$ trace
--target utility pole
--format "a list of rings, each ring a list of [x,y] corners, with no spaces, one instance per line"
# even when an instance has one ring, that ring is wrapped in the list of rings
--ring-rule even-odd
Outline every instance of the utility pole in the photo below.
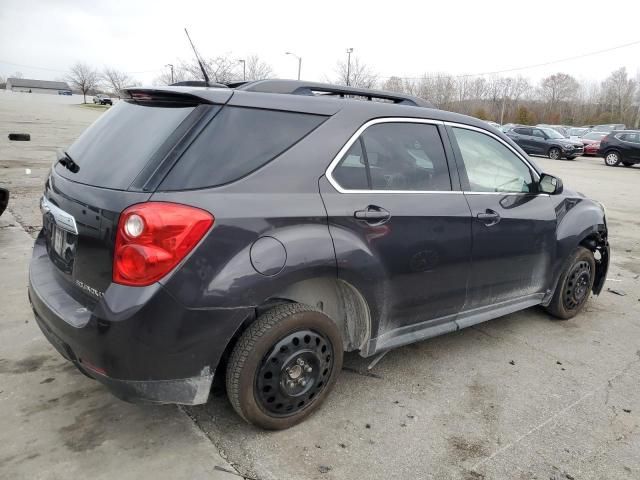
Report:
[[[174,81],[174,65],[172,64],[167,64],[164,66],[169,67],[170,67],[171,73],[171,82],[173,85]]]
[[[246,61],[244,59],[240,59],[239,62],[242,63],[243,67],[243,81],[246,81]]]
[[[347,51],[348,57],[347,68],[347,72],[346,85],[349,86],[350,84],[350,63],[351,53],[353,52],[353,48],[347,48],[346,53]]]
[[[298,70],[297,79],[300,80],[301,76],[301,66],[302,58],[294,53],[290,52],[285,52],[286,55],[290,55],[298,59]]]

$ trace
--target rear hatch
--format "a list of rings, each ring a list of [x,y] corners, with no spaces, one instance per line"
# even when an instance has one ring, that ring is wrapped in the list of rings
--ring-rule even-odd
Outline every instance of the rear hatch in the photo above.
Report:
[[[115,234],[120,213],[129,206],[148,200],[153,191],[154,178],[164,178],[163,167],[172,156],[178,156],[181,148],[191,140],[203,118],[214,116],[220,108],[214,103],[225,103],[231,96],[231,91],[207,92],[209,99],[183,93],[149,90],[131,90],[129,98],[120,101],[93,124],[65,151],[61,153],[46,184],[42,202],[43,220],[42,239],[50,259],[75,292],[82,292],[84,299],[99,299],[111,282]]]

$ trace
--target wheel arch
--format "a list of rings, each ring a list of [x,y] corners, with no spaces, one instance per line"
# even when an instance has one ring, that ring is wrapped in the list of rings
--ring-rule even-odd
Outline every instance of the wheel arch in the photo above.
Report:
[[[257,314],[279,303],[293,302],[309,305],[322,311],[338,325],[343,337],[343,346],[345,351],[359,351],[364,356],[368,355],[368,347],[372,329],[371,315],[368,304],[364,296],[356,287],[345,281],[334,278],[323,277],[298,281],[275,293],[265,300],[257,309]]]
[[[593,290],[594,294],[599,294],[602,289],[608,268],[609,262],[609,255],[608,234],[605,215],[601,207],[594,201],[583,199],[564,199],[561,211],[564,210],[564,214],[560,217],[556,233],[556,259],[553,271],[553,283],[545,303],[550,301],[557,286],[560,277],[565,267],[566,260],[577,247],[582,246],[593,252],[596,262],[596,269]]]

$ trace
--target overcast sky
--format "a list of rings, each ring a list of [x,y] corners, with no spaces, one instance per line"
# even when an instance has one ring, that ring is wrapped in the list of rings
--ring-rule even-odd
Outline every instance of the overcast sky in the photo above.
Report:
[[[193,57],[182,28],[187,27],[200,53],[205,57],[229,54],[239,59],[254,53],[270,64],[278,77],[294,78],[297,73],[297,61],[283,52],[293,51],[302,57],[302,78],[323,81],[334,74],[337,60],[346,58],[345,48],[352,47],[355,54],[381,77],[395,76],[412,77],[428,72],[444,72],[456,74],[489,72],[549,62],[636,42],[630,46],[574,60],[513,72],[536,80],[561,70],[583,80],[600,81],[616,68],[626,66],[632,76],[640,70],[640,0],[627,0],[610,3],[601,0],[563,1],[538,0],[533,2],[485,0],[465,1],[372,1],[324,0],[319,2],[246,0],[239,1],[143,0],[110,1],[88,0],[0,0],[0,75],[9,76],[18,70],[26,78],[59,79],[75,61],[84,61],[100,68],[107,65],[126,71],[144,83],[150,83],[166,64]]]

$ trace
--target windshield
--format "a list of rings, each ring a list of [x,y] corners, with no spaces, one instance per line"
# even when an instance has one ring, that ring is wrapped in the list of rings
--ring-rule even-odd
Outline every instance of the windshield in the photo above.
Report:
[[[547,135],[549,138],[554,139],[560,139],[565,138],[563,135],[551,128],[541,128]]]
[[[599,133],[593,132],[585,135],[582,138],[590,140],[600,140],[608,134],[604,133]]]

